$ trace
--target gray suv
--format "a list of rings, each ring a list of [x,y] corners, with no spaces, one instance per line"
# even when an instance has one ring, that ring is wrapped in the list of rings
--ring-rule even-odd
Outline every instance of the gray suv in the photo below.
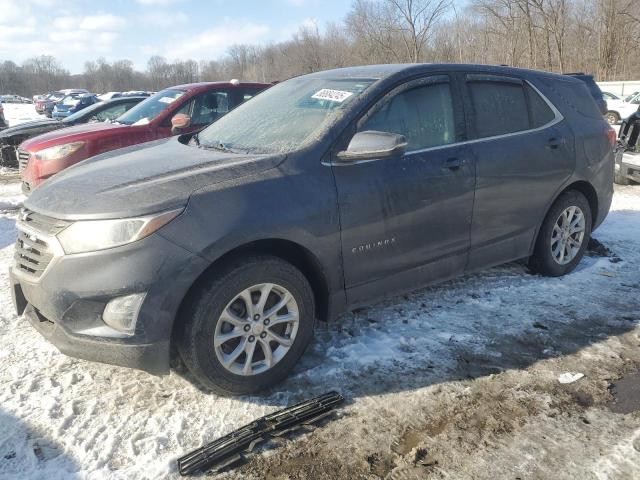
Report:
[[[121,149],[89,159],[48,180],[29,197],[17,223],[19,234],[11,277],[16,309],[66,355],[167,374],[172,354],[179,355],[199,382],[220,394],[245,394],[271,386],[288,375],[311,341],[316,321],[328,321],[356,306],[490,266],[525,258],[533,272],[554,277],[570,273],[580,261],[592,231],[605,219],[611,203],[615,137],[583,82],[566,76],[504,67],[424,64],[367,66],[326,71],[286,80],[261,93],[200,132]]]

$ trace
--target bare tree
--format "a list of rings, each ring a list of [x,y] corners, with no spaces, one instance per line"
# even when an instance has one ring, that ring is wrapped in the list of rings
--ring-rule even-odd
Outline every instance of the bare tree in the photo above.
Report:
[[[416,63],[421,61],[423,57],[423,53],[428,41],[433,33],[434,28],[437,23],[449,10],[451,6],[451,0],[388,0],[393,7],[396,14],[394,25],[390,28],[395,28],[399,30],[403,42],[406,49],[408,59]]]
[[[87,61],[82,75],[71,75],[51,56],[34,57],[19,65],[13,62],[0,60],[0,93],[34,94],[62,88],[85,87],[97,93],[112,90],[144,89],[157,90],[173,85],[203,80],[227,80],[231,78],[267,82],[324,69],[361,64],[428,61],[505,64],[559,72],[582,71],[595,74],[598,80],[640,78],[640,56],[634,54],[640,49],[640,0],[471,0],[462,7],[453,5],[452,0],[353,0],[351,8],[342,22],[324,26],[308,25],[301,28],[288,40],[268,45],[233,45],[222,57],[197,63],[191,59],[168,60],[160,56],[151,57],[144,72],[136,71],[128,59],[107,62],[104,58]]]

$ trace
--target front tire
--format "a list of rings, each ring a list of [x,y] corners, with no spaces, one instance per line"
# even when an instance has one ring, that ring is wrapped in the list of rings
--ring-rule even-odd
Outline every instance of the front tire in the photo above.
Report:
[[[574,270],[583,257],[589,241],[592,227],[592,218],[590,206],[584,195],[577,191],[569,191],[562,194],[551,207],[540,229],[533,254],[529,260],[529,266],[532,271],[541,275],[555,277],[567,274]]]
[[[178,351],[190,371],[202,385],[218,394],[227,395],[250,394],[273,386],[285,378],[295,366],[312,339],[315,315],[314,296],[309,282],[297,268],[280,258],[268,256],[250,256],[225,265],[214,275],[204,280],[188,297],[182,316],[183,326],[178,338]]]

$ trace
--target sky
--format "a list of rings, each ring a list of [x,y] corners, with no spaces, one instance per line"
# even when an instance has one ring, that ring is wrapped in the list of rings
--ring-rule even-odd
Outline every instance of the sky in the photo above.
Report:
[[[302,26],[315,23],[321,28],[328,22],[342,20],[350,8],[351,0],[109,0],[0,0],[0,61],[11,60],[19,64],[27,58],[43,54],[54,55],[70,73],[82,73],[85,61],[103,57],[108,60],[130,59],[136,69],[144,70],[150,55],[161,55],[169,60],[182,59],[214,59],[222,57],[229,46],[240,43],[265,44],[286,40]]]

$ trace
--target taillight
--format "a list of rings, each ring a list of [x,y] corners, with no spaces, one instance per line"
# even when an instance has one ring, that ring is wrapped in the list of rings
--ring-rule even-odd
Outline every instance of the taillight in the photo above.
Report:
[[[606,132],[607,136],[612,148],[615,149],[617,145],[617,134],[615,130],[611,127],[608,127]]]

